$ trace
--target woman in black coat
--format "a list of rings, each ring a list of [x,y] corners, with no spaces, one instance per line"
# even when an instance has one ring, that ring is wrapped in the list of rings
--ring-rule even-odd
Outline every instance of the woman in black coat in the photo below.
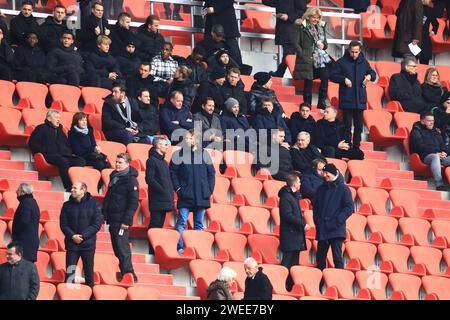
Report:
[[[31,262],[37,262],[37,252],[39,248],[39,232],[40,210],[38,205],[32,194],[33,190],[32,186],[26,183],[23,183],[19,185],[17,192],[17,197],[19,201],[19,205],[15,211],[12,230],[12,237],[13,241],[21,244],[24,250],[23,258]]]
[[[444,101],[448,97],[449,93],[448,89],[440,82],[440,77],[437,68],[431,67],[426,71],[424,83],[421,85],[422,91],[422,96],[432,112],[434,108],[440,108],[440,107]]]
[[[419,47],[422,47],[423,14],[423,6],[421,0],[401,0],[401,1],[395,14],[397,19],[394,36],[392,52],[392,56],[398,58],[403,58],[407,56],[412,56],[412,54],[408,47],[408,45],[412,42],[416,43]]]
[[[435,6],[430,8],[431,0],[422,0],[423,5],[424,17],[424,21],[422,35],[422,43],[421,48],[422,50],[420,54],[420,63],[428,65],[430,60],[432,59],[432,45],[431,36],[436,35],[438,31],[439,24],[436,18],[438,13],[435,11]],[[429,31],[431,24],[432,26],[432,31]]]

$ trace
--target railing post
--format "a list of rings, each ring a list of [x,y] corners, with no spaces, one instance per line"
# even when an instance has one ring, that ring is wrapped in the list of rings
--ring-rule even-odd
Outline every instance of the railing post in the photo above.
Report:
[[[344,40],[345,40],[345,24],[344,26],[345,21],[343,15],[341,18],[341,31],[342,35],[341,39]],[[343,56],[345,53],[345,49],[344,45],[341,45],[341,50]],[[342,11],[342,14],[346,13],[345,12],[344,8]]]
[[[154,1],[150,1],[150,12],[153,16],[154,12]]]
[[[194,18],[194,14],[195,10],[193,5],[191,5],[190,8],[190,13],[191,27],[195,27],[194,23],[195,19]],[[195,45],[195,33],[193,32],[191,32],[191,48],[194,49]]]

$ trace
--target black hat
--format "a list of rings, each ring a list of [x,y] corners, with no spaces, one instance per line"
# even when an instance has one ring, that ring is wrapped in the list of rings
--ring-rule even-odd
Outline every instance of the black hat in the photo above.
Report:
[[[259,72],[254,75],[254,77],[255,81],[259,84],[261,85],[265,85],[271,78],[271,75],[269,73],[265,72]]]
[[[215,26],[214,24],[211,30],[211,32],[212,32],[219,36],[224,36],[225,34],[224,27],[220,24],[216,24]]]
[[[126,46],[131,45],[135,46],[136,48],[136,45],[133,39],[129,39],[125,42]]]
[[[218,61],[223,54],[227,54],[230,55],[228,50],[224,49],[221,49],[217,51],[215,55],[215,56]]]
[[[221,78],[225,78],[226,76],[226,72],[224,68],[216,67],[216,69],[215,67],[211,73],[211,76],[210,76],[212,80],[216,80]]]
[[[334,175],[334,176],[338,175],[338,170],[334,164],[326,164],[323,169],[324,172],[328,172]]]

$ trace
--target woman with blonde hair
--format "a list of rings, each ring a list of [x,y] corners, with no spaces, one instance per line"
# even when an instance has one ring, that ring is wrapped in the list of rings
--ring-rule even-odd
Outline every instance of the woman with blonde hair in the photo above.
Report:
[[[295,23],[294,44],[296,51],[296,61],[295,65],[294,78],[298,80],[304,80],[304,88],[303,90],[304,102],[312,104],[312,92],[313,80],[319,78],[321,81],[319,89],[319,99],[317,107],[323,109],[330,104],[327,98],[329,71],[328,69],[332,59],[326,51],[327,47],[326,33],[325,28],[326,24],[322,19],[323,15],[320,9],[316,7],[310,7],[304,14],[302,19],[297,19]]]
[[[434,67],[430,67],[426,72],[424,82],[421,86],[422,88],[422,95],[424,99],[429,106],[432,112],[435,107],[440,107],[445,100],[446,100],[449,95],[449,91],[443,85],[440,81],[439,71]]]
[[[237,274],[234,270],[229,267],[223,267],[218,274],[217,279],[212,282],[207,289],[207,300],[233,300],[232,295],[230,291],[230,287],[235,280],[237,276]]]

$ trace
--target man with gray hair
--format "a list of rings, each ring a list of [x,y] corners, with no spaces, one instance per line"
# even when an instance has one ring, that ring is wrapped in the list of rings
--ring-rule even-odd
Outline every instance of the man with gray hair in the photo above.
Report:
[[[75,275],[78,261],[81,257],[83,264],[83,269],[85,277],[85,284],[93,288],[94,282],[94,257],[96,245],[96,235],[100,228],[103,220],[99,203],[94,199],[88,191],[85,182],[75,182],[72,187],[70,199],[63,204],[60,216],[60,227],[65,236],[66,260],[66,282],[71,283],[76,283]]]
[[[244,269],[246,273],[247,277],[245,281],[245,289],[244,296],[243,300],[272,300],[272,292],[273,288],[269,278],[262,272],[263,268],[261,267],[258,268],[258,263],[254,258],[250,257],[244,261]]]
[[[290,149],[294,170],[298,171],[303,173],[305,169],[309,168],[311,162],[315,159],[326,159],[315,145],[311,144],[311,134],[305,131],[303,131],[298,133],[297,137],[296,142]]]
[[[85,166],[85,160],[82,158],[75,155],[72,150],[67,137],[64,132],[61,122],[61,115],[59,111],[51,109],[47,113],[45,121],[43,124],[37,126],[31,135],[28,143],[29,147],[33,154],[40,153],[44,156],[45,160],[49,163],[57,166],[65,189],[67,192],[71,192],[71,182],[68,173],[69,168],[75,166]]]
[[[40,209],[36,201],[33,196],[33,185],[26,183],[21,183],[16,190],[17,198],[19,201],[19,205],[14,214],[12,233],[12,237],[13,241],[19,244],[23,247],[23,258],[31,262],[36,262],[37,258],[37,252],[39,248],[39,235],[38,233],[40,217]]]

